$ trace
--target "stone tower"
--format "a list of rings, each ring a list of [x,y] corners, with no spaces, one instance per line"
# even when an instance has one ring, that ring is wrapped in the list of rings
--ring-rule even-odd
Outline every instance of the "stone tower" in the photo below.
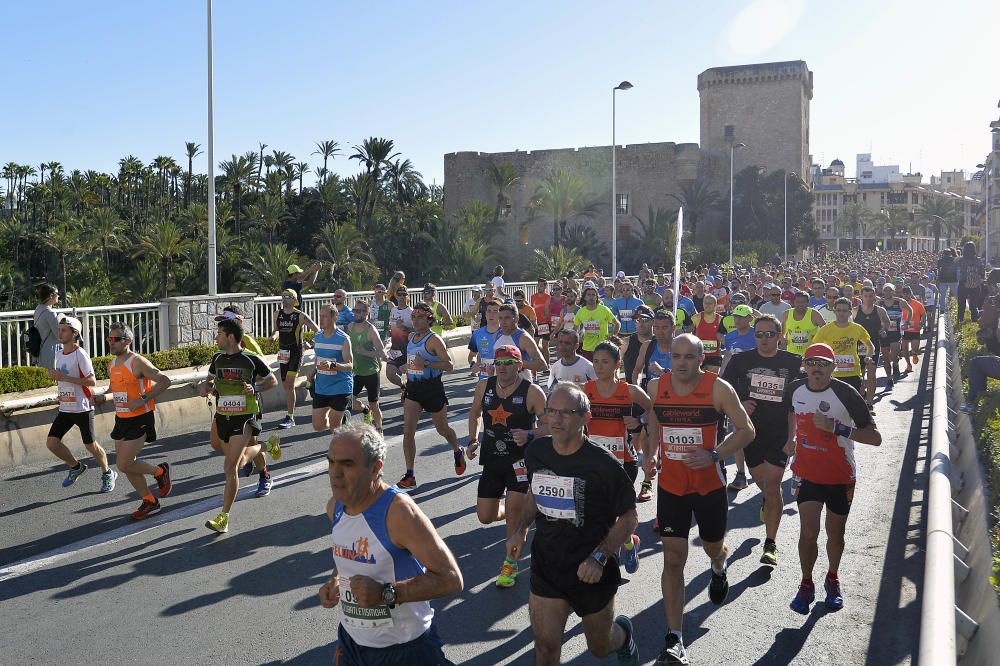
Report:
[[[704,155],[718,165],[712,178],[724,193],[728,191],[730,147],[735,143],[743,142],[748,147],[735,150],[734,161],[735,173],[752,164],[761,165],[771,171],[782,169],[795,172],[808,181],[809,168],[812,162],[809,151],[809,107],[813,92],[813,74],[803,60],[711,68],[698,75],[698,88],[700,96],[700,146]]]

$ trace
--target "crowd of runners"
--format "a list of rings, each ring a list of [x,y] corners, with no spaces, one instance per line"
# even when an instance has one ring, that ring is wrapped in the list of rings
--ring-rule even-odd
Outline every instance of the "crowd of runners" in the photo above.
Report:
[[[946,260],[929,253],[840,253],[788,265],[682,267],[677,295],[667,270],[643,265],[636,278],[607,277],[592,267],[582,275],[540,276],[533,294],[508,288],[498,265],[490,282],[473,290],[461,313],[451,313],[437,298],[435,284],[412,290],[401,272],[374,288],[374,298],[349,301],[342,289],[320,307],[318,324],[301,309],[303,295],[321,268],[292,266],[269,332],[277,345],[278,374],[268,366],[238,307],[228,307],[216,317],[218,350],[199,389],[215,406],[208,441],[222,455],[225,478],[222,511],[205,526],[226,533],[242,476],[258,475],[257,497],[271,493],[269,462],[281,459],[281,441],[275,433],[262,442],[262,393],[283,385],[287,408],[278,428],[295,426],[296,380],[303,374],[315,431],[329,436],[333,573],[318,593],[324,607],[342,609],[337,656],[341,664],[446,664],[429,601],[459,592],[464,582],[455,558],[419,507],[415,430],[425,411],[453,452],[455,475],[465,474],[470,460],[480,465],[475,512],[481,524],[505,523],[506,544],[496,548],[498,588],[515,587],[531,526],[529,605],[537,664],[558,664],[568,615],[580,615],[589,650],[599,658],[614,653],[622,665],[639,663],[630,619],[613,611],[621,577],[640,570],[637,503],[656,501],[655,536],[662,542],[661,585],[666,619],[665,642],[656,664],[689,664],[684,638],[685,572],[691,527],[696,524],[709,569],[711,603],[724,604],[728,594],[726,530],[730,496],[755,483],[760,490],[761,563],[775,568],[780,561],[776,540],[785,505],[781,482],[790,464],[798,510],[800,586],[788,592],[792,610],[807,614],[818,593],[833,611],[846,604],[838,571],[857,477],[854,444],[880,445],[872,404],[923,360],[936,309],[949,294],[968,297],[961,286],[983,280],[984,266],[951,273]],[[81,321],[68,316],[58,319],[58,346],[49,373],[58,384],[59,410],[48,436],[48,448],[70,467],[63,486],[71,486],[88,469],[61,440],[75,425],[101,472],[101,492],[113,492],[119,472],[124,473],[141,502],[130,518],[141,521],[156,513],[171,490],[170,465],[141,462],[141,448],[156,439],[156,401],[172,380],[132,349],[133,330],[117,322],[108,329],[115,471],[94,432],[95,372],[88,353],[80,347]],[[400,389],[404,474],[394,485],[386,480],[382,378]],[[464,443],[449,424],[445,374],[458,372],[477,377]],[[461,318],[472,325],[467,350],[450,353],[445,337]],[[814,581],[821,527],[825,533],[827,571]],[[47,284],[42,300],[59,294]]]

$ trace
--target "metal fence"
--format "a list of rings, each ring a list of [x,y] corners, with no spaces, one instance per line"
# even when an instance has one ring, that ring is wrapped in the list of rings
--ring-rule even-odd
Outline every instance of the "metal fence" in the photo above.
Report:
[[[106,336],[112,322],[121,321],[130,326],[136,335],[133,349],[144,354],[159,350],[166,344],[161,339],[161,323],[164,309],[159,302],[135,304],[74,308],[55,308],[56,314],[78,317],[83,325],[82,337],[84,346],[92,356],[101,356],[109,353]],[[31,361],[23,342],[23,336],[33,323],[33,310],[0,312],[0,368],[21,365],[30,365]]]
[[[928,477],[925,566],[921,603],[919,663],[939,665],[956,664],[996,664],[1000,646],[1000,608],[990,582],[993,557],[989,536],[989,504],[970,420],[954,408],[962,403],[962,376],[955,348],[948,309],[944,308],[938,320],[934,362],[933,396],[927,469]]]

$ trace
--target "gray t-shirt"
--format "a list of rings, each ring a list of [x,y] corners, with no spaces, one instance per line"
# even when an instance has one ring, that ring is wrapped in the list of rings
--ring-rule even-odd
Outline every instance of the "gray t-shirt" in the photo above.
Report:
[[[761,304],[757,309],[760,313],[773,315],[780,320],[783,313],[788,310],[792,309],[791,305],[785,301],[781,301],[776,305],[769,300]]]
[[[33,316],[33,323],[41,338],[41,353],[37,361],[39,367],[48,368],[54,368],[55,350],[58,339],[59,316],[49,305],[41,304],[36,307]]]

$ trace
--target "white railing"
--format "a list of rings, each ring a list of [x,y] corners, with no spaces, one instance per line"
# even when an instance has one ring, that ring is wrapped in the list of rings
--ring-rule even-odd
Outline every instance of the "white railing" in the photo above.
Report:
[[[57,314],[78,317],[83,325],[82,337],[84,346],[93,357],[109,354],[106,336],[112,322],[120,321],[130,326],[136,335],[133,349],[144,354],[161,349],[161,308],[159,303],[135,304],[74,308],[55,308]],[[33,310],[0,312],[0,367],[32,364],[21,337],[33,323]]]

